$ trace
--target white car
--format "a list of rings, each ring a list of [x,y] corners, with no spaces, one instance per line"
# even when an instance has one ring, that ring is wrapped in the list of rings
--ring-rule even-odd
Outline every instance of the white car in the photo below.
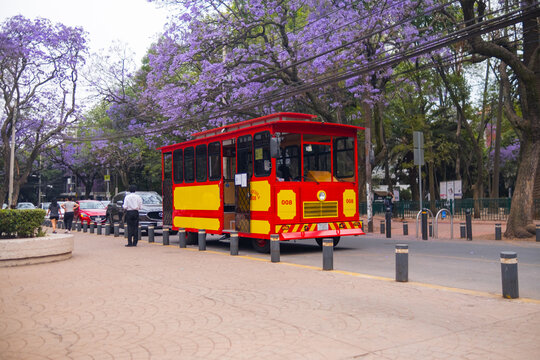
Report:
[[[36,209],[36,206],[29,202],[21,202],[17,204],[16,209]]]

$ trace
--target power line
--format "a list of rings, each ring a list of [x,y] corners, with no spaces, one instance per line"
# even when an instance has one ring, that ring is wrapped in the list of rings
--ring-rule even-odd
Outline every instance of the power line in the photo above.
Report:
[[[270,103],[275,101],[294,96],[312,89],[322,87],[362,75],[376,70],[394,65],[402,61],[428,53],[467,39],[497,30],[517,23],[531,17],[538,17],[538,9],[534,10],[537,5],[533,4],[525,8],[518,9],[509,13],[490,19],[484,20],[476,24],[435,39],[431,44],[421,44],[411,49],[406,49],[384,58],[373,61],[366,65],[353,68],[341,74],[323,77],[302,85],[298,85],[293,88],[285,89],[257,100],[245,102],[235,106],[231,106],[207,113],[203,113],[199,116],[190,118],[195,123],[233,114],[239,111]],[[159,132],[169,131],[178,126],[178,122],[174,120],[164,122],[160,124],[153,124],[154,128],[134,131],[120,135],[116,134],[109,136],[73,139],[63,138],[75,142],[118,139],[120,137],[128,137],[153,134]]]

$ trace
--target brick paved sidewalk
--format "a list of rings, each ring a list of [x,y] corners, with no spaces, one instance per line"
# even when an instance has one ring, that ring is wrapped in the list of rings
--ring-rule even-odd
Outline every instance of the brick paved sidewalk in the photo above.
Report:
[[[540,304],[462,294],[401,283],[388,282],[280,264],[212,252],[202,252],[139,242],[138,248],[124,248],[125,239],[76,233],[73,259],[55,263],[0,269],[0,359],[270,359],[540,359]]]

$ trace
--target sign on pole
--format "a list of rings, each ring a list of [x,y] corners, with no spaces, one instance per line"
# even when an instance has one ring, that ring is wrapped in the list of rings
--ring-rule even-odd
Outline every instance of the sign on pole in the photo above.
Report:
[[[452,181],[441,182],[440,185],[440,198],[444,200],[453,200],[457,198],[458,199],[462,198],[462,181],[460,180],[454,180]]]
[[[413,142],[414,148],[421,149],[425,148],[424,147],[424,139],[423,132],[418,131],[414,131],[413,134]]]

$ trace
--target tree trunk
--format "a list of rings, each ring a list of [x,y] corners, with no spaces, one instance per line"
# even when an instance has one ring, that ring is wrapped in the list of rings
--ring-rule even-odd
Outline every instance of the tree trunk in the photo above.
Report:
[[[533,233],[531,224],[533,223],[534,213],[534,204],[533,193],[535,181],[539,181],[535,176],[538,171],[540,152],[540,138],[537,136],[533,139],[526,137],[521,144],[520,151],[520,159],[514,194],[511,204],[511,211],[508,218],[506,231],[504,235],[510,238],[516,237],[518,238],[531,237]]]
[[[455,179],[457,180],[461,180],[461,153],[457,152],[456,156],[455,173]],[[457,121],[456,140],[459,142],[457,143],[461,142],[461,126],[462,120],[461,113],[457,112]]]
[[[480,202],[483,197],[483,192],[484,188],[483,183],[483,173],[484,167],[482,150],[476,142],[474,147],[473,147],[476,160],[477,171],[477,175],[473,193],[474,205],[474,218],[478,219],[481,217],[480,210]]]
[[[500,157],[501,135],[503,103],[503,87],[502,82],[499,85],[499,90],[497,110],[497,120],[496,127],[495,146],[494,153],[493,178],[492,185],[491,198],[495,199],[499,198],[499,188],[500,166]],[[498,67],[506,66],[502,61]]]

